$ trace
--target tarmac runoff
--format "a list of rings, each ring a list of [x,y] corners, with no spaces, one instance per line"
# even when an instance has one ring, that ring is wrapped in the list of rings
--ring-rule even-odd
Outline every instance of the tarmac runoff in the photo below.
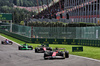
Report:
[[[45,54],[41,53],[35,53],[33,49],[33,51],[31,50],[18,50],[18,46],[19,44],[15,42],[14,43],[13,45],[4,45],[0,44],[0,66],[100,66],[100,60],[98,60],[90,58],[79,56],[74,55],[70,55],[69,58],[64,59],[60,59],[48,60],[44,60],[43,55]],[[1,36],[0,37],[0,41],[5,40],[3,39],[7,39],[5,37]]]

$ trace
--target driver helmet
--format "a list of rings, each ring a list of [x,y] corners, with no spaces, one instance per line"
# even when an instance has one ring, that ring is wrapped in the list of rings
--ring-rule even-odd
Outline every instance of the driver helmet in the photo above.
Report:
[[[58,52],[58,48],[56,46],[55,51]]]
[[[57,46],[55,49],[58,50]]]

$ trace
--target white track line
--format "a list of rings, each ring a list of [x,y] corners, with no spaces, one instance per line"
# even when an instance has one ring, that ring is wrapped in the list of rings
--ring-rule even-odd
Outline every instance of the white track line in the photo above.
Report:
[[[90,60],[100,62],[100,60],[95,59],[86,57],[74,55],[70,55],[73,56],[81,58]]]
[[[81,58],[90,60],[100,62],[100,60],[90,58],[86,57],[85,57],[74,55],[69,54],[72,56],[78,57]],[[2,38],[8,39],[9,38],[6,38],[0,35]],[[14,43],[21,46],[21,45],[13,41]],[[9,39],[9,40],[10,40],[11,39]]]

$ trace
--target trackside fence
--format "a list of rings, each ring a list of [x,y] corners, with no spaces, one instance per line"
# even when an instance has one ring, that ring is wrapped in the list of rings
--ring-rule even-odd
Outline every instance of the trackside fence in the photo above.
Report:
[[[60,39],[84,39],[95,40],[99,40],[100,38],[100,26],[95,26],[97,27],[33,27],[32,30],[32,38],[47,38]]]
[[[0,32],[13,37],[21,40],[26,42],[37,43],[35,44],[42,43],[57,44],[64,44],[79,45],[94,46],[100,47],[100,26],[90,27],[32,27],[24,26],[13,24],[12,28],[13,28],[11,33],[10,31],[10,27],[6,27],[5,29],[0,29]]]

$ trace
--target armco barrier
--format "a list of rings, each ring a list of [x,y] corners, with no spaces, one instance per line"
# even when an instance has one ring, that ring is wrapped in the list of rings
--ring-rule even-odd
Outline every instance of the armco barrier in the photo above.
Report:
[[[96,40],[82,39],[54,39],[40,38],[30,38],[26,37],[16,34],[10,32],[0,29],[1,34],[2,33],[10,36],[21,40],[29,43],[33,43],[38,44],[42,43],[55,44],[64,44],[73,45],[77,45],[90,46],[100,47],[100,40]]]
[[[39,43],[43,43],[56,44],[64,44],[73,45],[77,45],[90,46],[100,47],[100,40],[95,40],[81,39],[52,39],[38,38],[33,38],[31,39],[32,43],[37,43],[35,44]]]
[[[29,43],[31,42],[31,38],[26,37],[13,33],[0,29],[1,34],[2,33],[10,36],[21,40]]]

